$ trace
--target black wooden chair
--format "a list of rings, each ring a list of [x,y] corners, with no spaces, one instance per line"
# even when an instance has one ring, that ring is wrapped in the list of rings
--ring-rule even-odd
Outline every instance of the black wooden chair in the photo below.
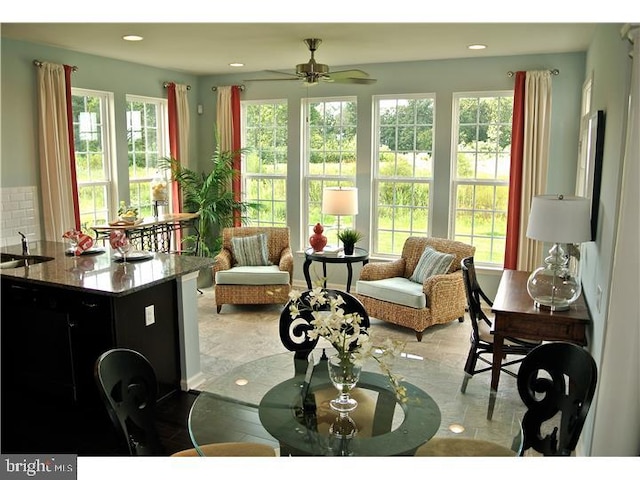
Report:
[[[491,370],[494,343],[492,329],[492,323],[485,312],[494,304],[483,291],[478,283],[475,268],[473,257],[466,257],[461,261],[461,265],[472,329],[470,339],[470,348],[464,368],[465,375],[460,392],[465,393],[469,380],[476,374]],[[505,367],[521,362],[524,356],[542,342],[508,337],[504,337],[503,356],[514,356],[518,357],[502,363],[501,370],[514,378],[518,375]],[[489,366],[478,368],[477,366],[478,359]]]
[[[522,421],[522,427],[524,435],[523,452],[531,448],[546,456],[570,456],[575,449],[594,395],[597,381],[597,368],[594,360],[586,350],[576,345],[565,342],[551,342],[536,347],[523,360],[518,373],[517,384],[519,393],[527,409]]]
[[[289,308],[292,302],[291,299],[285,306],[281,313],[279,323],[279,333],[282,344],[290,351],[295,352],[294,357],[294,365],[296,374],[304,373],[306,371],[307,359],[312,350],[317,346],[318,338],[312,340],[307,336],[307,332],[313,329],[311,322],[313,319],[312,310],[308,309],[301,309],[298,318],[292,320]],[[362,319],[361,326],[368,329],[370,326],[370,321],[369,316],[362,303],[354,296],[349,293],[343,291],[328,289],[325,290],[330,298],[337,298],[338,294],[346,301],[342,307],[346,313],[358,313]],[[302,292],[300,297],[302,305],[309,305],[309,297],[312,290],[307,290]],[[328,311],[330,307],[327,304],[323,309]]]
[[[105,352],[97,359],[94,372],[99,391],[113,424],[124,444],[122,450],[132,456],[159,456],[167,454],[156,429],[155,410],[158,389],[156,376],[153,367],[143,355],[136,351],[123,348],[116,348]],[[202,456],[276,456],[275,450],[268,445],[248,442],[244,443],[229,442],[201,446]],[[174,453],[172,456],[200,456],[199,452],[195,448]]]

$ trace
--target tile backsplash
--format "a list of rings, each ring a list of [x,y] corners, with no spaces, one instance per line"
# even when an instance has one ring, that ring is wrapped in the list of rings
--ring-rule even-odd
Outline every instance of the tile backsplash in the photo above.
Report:
[[[0,188],[1,209],[0,224],[0,245],[4,247],[10,245],[20,244],[20,238],[19,231],[25,234],[30,243],[41,239],[40,218],[38,207],[37,187],[33,186],[27,186],[21,187]]]

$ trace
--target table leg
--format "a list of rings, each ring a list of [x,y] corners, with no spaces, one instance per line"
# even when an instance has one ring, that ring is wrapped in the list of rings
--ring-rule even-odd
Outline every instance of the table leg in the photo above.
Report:
[[[311,279],[310,276],[309,271],[309,267],[311,263],[311,259],[306,259],[303,265],[303,271],[307,286],[308,289],[312,289]]]
[[[327,269],[326,262],[322,262],[323,268],[323,286],[326,290],[327,284]]]
[[[489,404],[488,408],[487,417],[488,421],[492,419],[498,388],[503,353],[502,353],[504,341],[503,335],[494,334],[494,340],[493,344],[494,346],[493,353],[491,381]]]
[[[347,293],[349,293],[352,280],[352,273],[353,275],[352,269],[352,265],[349,261],[349,263],[347,263],[347,268],[348,272],[346,289]]]

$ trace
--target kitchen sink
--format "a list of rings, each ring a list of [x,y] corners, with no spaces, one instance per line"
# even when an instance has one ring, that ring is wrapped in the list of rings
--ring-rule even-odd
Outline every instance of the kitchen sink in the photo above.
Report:
[[[29,266],[49,261],[54,260],[54,257],[43,256],[37,255],[17,255],[4,253],[0,253],[0,269],[8,269]]]

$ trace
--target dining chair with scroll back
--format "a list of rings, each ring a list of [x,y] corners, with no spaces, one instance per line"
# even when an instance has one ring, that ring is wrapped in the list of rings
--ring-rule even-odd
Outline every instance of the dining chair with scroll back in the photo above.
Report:
[[[587,350],[576,345],[566,342],[549,342],[541,345],[532,350],[523,360],[518,373],[517,384],[520,396],[527,408],[522,420],[522,428],[524,435],[522,453],[531,448],[545,456],[570,456],[575,450],[594,395],[597,381],[597,367],[594,360]]]
[[[133,456],[162,456],[167,454],[156,429],[155,409],[158,392],[157,378],[152,365],[142,354],[134,350],[123,348],[115,348],[105,352],[97,359],[94,374],[99,391],[108,413],[117,432],[123,443],[123,453]],[[173,453],[172,456],[182,457],[189,456],[276,456],[275,450],[269,445],[247,442],[213,443],[200,447],[200,453],[194,448]]]
[[[467,297],[468,311],[471,322],[470,346],[464,369],[465,374],[460,392],[465,393],[469,380],[476,374],[491,371],[494,346],[493,329],[492,322],[487,315],[486,311],[492,307],[493,303],[480,286],[477,279],[474,261],[474,257],[466,257],[461,262],[462,273]],[[513,377],[517,377],[517,373],[504,367],[520,363],[526,354],[542,342],[518,338],[505,337],[503,348],[503,357],[516,357],[506,361],[502,361],[501,370]],[[477,368],[478,359],[488,366]]]

